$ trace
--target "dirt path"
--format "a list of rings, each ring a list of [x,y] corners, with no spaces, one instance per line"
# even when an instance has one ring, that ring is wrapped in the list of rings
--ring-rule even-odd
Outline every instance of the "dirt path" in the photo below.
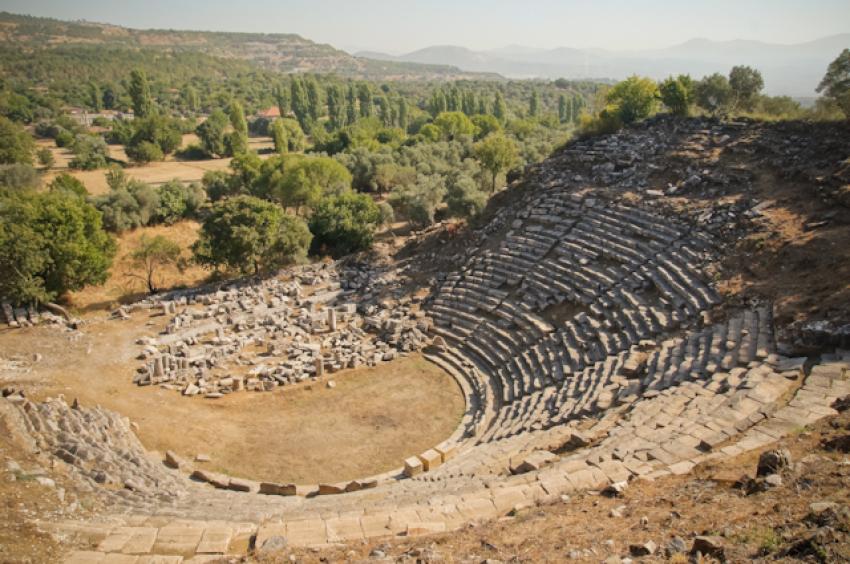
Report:
[[[336,388],[328,389],[324,382],[301,385],[269,393],[240,392],[217,400],[182,397],[178,392],[152,387],[138,387],[132,384],[132,374],[140,362],[134,359],[142,348],[133,344],[142,335],[154,335],[165,318],[136,313],[131,321],[96,321],[87,326],[82,337],[72,340],[67,333],[47,327],[0,331],[0,356],[25,355],[28,360],[36,353],[42,355],[28,373],[0,369],[0,385],[23,385],[38,399],[63,393],[69,401],[75,397],[85,404],[99,404],[122,413],[139,425],[138,434],[146,447],[163,453],[167,448],[191,459],[200,452],[211,456],[210,469],[248,478],[303,483],[346,480],[375,474],[401,466],[403,458],[419,453],[447,438],[459,422],[465,404],[455,380],[419,356],[411,356],[376,368],[345,371],[328,376],[336,381]]]

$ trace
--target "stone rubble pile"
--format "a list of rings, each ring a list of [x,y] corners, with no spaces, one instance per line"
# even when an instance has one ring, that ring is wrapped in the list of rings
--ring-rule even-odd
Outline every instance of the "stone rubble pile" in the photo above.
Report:
[[[195,293],[159,300],[157,305],[169,319],[163,335],[139,341],[144,347],[140,357],[145,361],[133,380],[138,385],[157,385],[179,391],[188,396],[199,395],[214,399],[235,391],[269,391],[279,387],[318,378],[329,372],[379,364],[421,349],[429,342],[430,320],[419,307],[421,300],[410,298],[398,300],[377,299],[379,289],[388,287],[392,280],[362,268],[331,268],[327,264],[296,269],[289,281],[274,279],[237,285],[203,293]]]

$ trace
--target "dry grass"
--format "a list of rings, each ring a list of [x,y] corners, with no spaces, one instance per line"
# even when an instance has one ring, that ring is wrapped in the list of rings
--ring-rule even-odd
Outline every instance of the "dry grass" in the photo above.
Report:
[[[180,161],[171,156],[166,161],[152,163],[142,166],[131,166],[124,169],[128,177],[154,185],[158,185],[174,179],[186,182],[199,182],[206,172],[216,170],[228,170],[231,158],[194,161]],[[67,172],[82,182],[90,194],[97,195],[107,193],[109,188],[106,182],[105,170],[81,171],[68,169],[68,164],[73,157],[73,153],[69,149],[57,148],[52,141],[40,140],[37,146],[51,148],[56,164],[45,174],[44,182],[48,184],[58,173]],[[271,138],[249,138],[249,147],[255,150],[267,149],[272,146]],[[110,156],[117,160],[128,161],[122,146],[110,145]],[[184,135],[183,147],[198,141],[195,135]],[[260,158],[266,158],[265,154]]]
[[[143,296],[147,289],[142,282],[126,274],[134,271],[130,256],[142,236],[152,237],[162,235],[178,243],[184,250],[184,255],[187,259],[190,255],[189,247],[197,238],[200,225],[194,221],[183,221],[170,226],[161,225],[141,228],[117,236],[118,250],[107,282],[101,286],[90,286],[70,296],[70,305],[76,310],[83,314],[105,309],[113,308],[120,303],[127,303]],[[208,276],[209,272],[198,266],[192,265],[182,271],[173,266],[164,267],[156,279],[160,288],[167,289],[198,284]]]

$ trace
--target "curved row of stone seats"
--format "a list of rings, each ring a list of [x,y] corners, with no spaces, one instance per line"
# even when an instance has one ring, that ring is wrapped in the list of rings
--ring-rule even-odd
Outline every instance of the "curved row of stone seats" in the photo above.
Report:
[[[718,301],[716,295],[697,275],[697,263],[704,258],[708,243],[703,237],[692,237],[685,226],[656,225],[664,220],[642,211],[618,205],[610,208],[593,203],[578,204],[570,197],[558,200],[558,209],[544,206],[540,217],[559,219],[553,214],[571,210],[574,218],[562,223],[550,235],[542,236],[543,225],[524,221],[522,235],[509,233],[498,252],[485,251],[483,255],[470,261],[465,270],[448,278],[430,308],[436,324],[435,330],[490,377],[494,393],[499,403],[509,403],[561,380],[564,374],[579,372],[590,365],[694,317]],[[560,328],[548,324],[541,306],[575,303],[579,311]],[[505,282],[516,286],[512,291],[496,285],[502,280],[480,275],[500,262]],[[564,361],[554,372],[545,369],[543,359],[554,356]],[[516,244],[530,246],[530,251],[523,260],[516,257]],[[633,249],[622,241],[634,241]],[[564,347],[554,346],[552,341],[560,341]],[[481,295],[487,296],[486,305],[482,305]],[[651,243],[635,241],[638,237]]]
[[[504,404],[490,421],[487,429],[476,438],[476,449],[487,443],[503,441],[511,437],[571,424],[605,413],[615,407],[630,404],[645,395],[652,396],[667,388],[692,381],[704,382],[720,370],[731,370],[729,381],[738,385],[742,374],[751,363],[766,359],[773,349],[770,307],[764,306],[752,311],[748,310],[721,323],[690,333],[686,337],[667,340],[649,350],[650,342],[595,363],[576,373],[561,375],[557,383],[521,396],[518,401]],[[441,476],[472,475],[486,471],[498,473],[504,471],[504,463],[493,469],[488,466],[493,460],[509,458],[503,453],[496,457],[490,452],[462,454],[427,479],[435,479]],[[548,370],[540,364],[523,370]],[[511,448],[499,446],[495,450],[513,452]]]
[[[189,494],[166,507],[127,503],[120,506],[132,513],[123,523],[118,515],[103,526],[99,553],[173,554],[177,548],[189,554],[210,550],[210,543],[201,540],[223,527],[233,532],[243,525],[258,547],[272,534],[286,534],[290,545],[301,546],[453,530],[470,521],[495,518],[516,508],[555,498],[562,494],[636,478],[653,479],[666,474],[686,473],[697,463],[765,446],[802,426],[835,412],[829,406],[837,398],[850,393],[846,361],[815,366],[787,405],[782,400],[799,382],[801,370],[778,373],[784,361],[776,357],[770,362],[756,362],[736,380],[730,381],[731,373],[718,372],[710,378],[687,382],[641,398],[613,417],[604,416],[587,433],[602,437],[595,444],[542,458],[520,445],[523,434],[487,445],[487,449],[473,449],[497,457],[508,455],[507,449],[495,454],[495,447],[515,440],[517,449],[525,449],[526,463],[510,465],[523,473],[480,479],[460,475],[444,481],[408,480],[345,496],[318,497],[313,499],[242,495],[220,490],[199,491],[189,486]],[[239,552],[231,537],[212,553]],[[80,524],[58,524],[59,530],[80,530]],[[147,543],[129,543],[129,539],[145,534]],[[209,523],[227,514],[228,523]]]

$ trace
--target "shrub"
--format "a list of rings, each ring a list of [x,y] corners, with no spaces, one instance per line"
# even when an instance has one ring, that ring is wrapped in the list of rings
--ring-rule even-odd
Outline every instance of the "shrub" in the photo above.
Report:
[[[92,170],[106,167],[109,156],[108,151],[108,146],[102,137],[82,134],[76,137],[73,148],[75,156],[69,163],[70,168],[85,170]]]
[[[683,116],[688,115],[693,101],[693,82],[689,75],[679,75],[677,78],[669,77],[662,82],[659,87],[659,91],[662,102],[673,114]]]
[[[136,144],[125,146],[126,155],[133,161],[140,164],[146,164],[152,162],[164,160],[164,155],[160,147],[155,143],[148,141],[142,141]]]
[[[403,186],[392,193],[389,200],[394,210],[406,217],[413,225],[426,226],[433,223],[437,206],[441,203],[446,192],[445,182],[442,176],[438,175],[425,176],[419,175],[416,182]]]
[[[36,154],[38,161],[43,167],[48,168],[52,167],[55,162],[55,157],[54,159],[53,152],[48,148],[44,147],[39,149]]]
[[[157,191],[159,202],[153,221],[157,223],[173,224],[181,219],[195,216],[198,210],[206,200],[206,194],[200,186],[194,183],[185,185],[178,180],[172,180],[160,186]]]
[[[459,177],[450,182],[447,187],[446,202],[449,214],[455,217],[473,217],[482,211],[486,205],[488,197],[486,193],[480,189],[475,180],[466,175],[460,175]]]
[[[616,109],[618,117],[622,123],[627,125],[646,118],[654,111],[658,94],[658,89],[656,83],[650,79],[636,76],[632,76],[618,83],[607,92],[607,101],[609,105]]]

